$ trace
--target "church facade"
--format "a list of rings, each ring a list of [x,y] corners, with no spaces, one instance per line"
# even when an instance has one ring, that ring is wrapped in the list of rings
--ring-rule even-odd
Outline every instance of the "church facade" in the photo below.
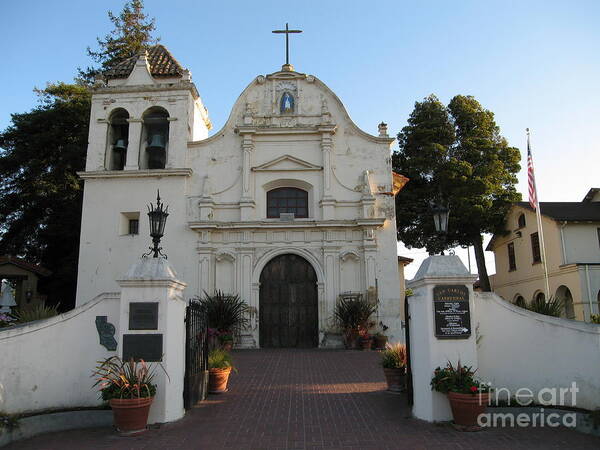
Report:
[[[332,346],[327,337],[334,329],[333,310],[341,295],[361,294],[378,304],[376,323],[394,341],[402,341],[400,285],[397,257],[394,197],[408,179],[391,172],[391,139],[382,123],[376,136],[363,132],[352,121],[338,97],[316,77],[294,71],[292,65],[284,65],[281,71],[256,77],[239,96],[224,127],[209,137],[210,119],[190,75],[162,45],[156,45],[147,54],[121,63],[94,86],[86,170],[79,174],[85,181],[78,282],[77,305],[88,302],[100,293],[118,291],[117,281],[150,244],[146,206],[155,199],[158,190],[170,213],[161,245],[182,281],[187,282],[186,298],[219,290],[240,295],[251,307],[250,325],[241,337],[240,347]]]

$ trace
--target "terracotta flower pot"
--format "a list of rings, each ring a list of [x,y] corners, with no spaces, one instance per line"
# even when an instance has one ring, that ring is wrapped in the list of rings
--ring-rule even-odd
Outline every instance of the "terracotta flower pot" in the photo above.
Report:
[[[208,392],[213,394],[217,394],[227,392],[227,387],[228,379],[232,369],[230,367],[223,369],[214,368],[209,370],[209,383]]]
[[[489,393],[467,394],[449,392],[447,395],[451,406],[454,422],[456,425],[468,427],[478,427],[477,418],[479,415],[484,413],[487,407],[489,399]]]
[[[404,391],[406,383],[406,368],[383,368],[384,373],[388,387],[388,391],[395,392],[400,392]]]
[[[373,339],[374,338],[360,338],[360,346],[362,350],[371,350]]]
[[[116,427],[122,434],[129,435],[135,435],[145,431],[150,408],[153,401],[153,397],[148,397],[144,398],[124,399],[111,399],[109,403],[113,411],[114,422]]]

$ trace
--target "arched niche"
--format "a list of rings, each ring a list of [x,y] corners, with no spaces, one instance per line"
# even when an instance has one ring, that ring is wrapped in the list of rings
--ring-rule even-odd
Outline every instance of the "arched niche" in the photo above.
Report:
[[[218,289],[225,293],[232,294],[236,292],[236,282],[235,284],[236,276],[235,263],[236,257],[231,251],[222,251],[215,254],[216,272],[215,274],[216,278],[216,289]]]
[[[126,163],[126,159],[129,135],[129,114],[124,108],[117,108],[109,115],[109,122],[105,163],[106,170],[123,170]]]
[[[155,106],[145,111],[142,117],[143,121],[139,165],[141,169],[165,169],[168,149],[169,127],[169,113],[162,107]]]

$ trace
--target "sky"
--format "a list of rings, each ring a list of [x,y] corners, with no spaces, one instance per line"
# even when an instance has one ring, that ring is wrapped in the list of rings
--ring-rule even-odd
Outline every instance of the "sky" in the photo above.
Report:
[[[600,187],[600,26],[600,1],[384,1],[314,1],[292,2],[270,1],[253,2],[241,1],[145,0],[147,14],[156,18],[157,34],[183,66],[189,68],[210,115],[215,133],[223,126],[237,97],[256,75],[276,72],[285,61],[284,38],[270,32],[286,26],[302,29],[304,33],[291,36],[290,57],[297,71],[316,75],[339,96],[355,123],[366,132],[377,135],[377,124],[384,120],[393,136],[402,129],[416,102],[433,93],[446,103],[456,94],[473,95],[484,107],[494,112],[502,133],[513,146],[526,150],[525,128],[530,127],[539,201],[580,201],[591,187]],[[106,11],[120,12],[123,0],[106,0],[102,2],[29,0],[25,2],[0,1],[0,40],[3,44],[0,77],[0,130],[10,125],[10,114],[28,111],[38,102],[32,88],[45,86],[48,81],[71,81],[77,69],[91,64],[85,50],[112,29]],[[427,253],[423,250],[398,248],[400,253],[416,259],[405,271],[410,279]],[[526,165],[523,159],[518,189],[527,198]],[[488,272],[494,273],[493,255],[487,252]],[[465,249],[456,252],[467,263]]]

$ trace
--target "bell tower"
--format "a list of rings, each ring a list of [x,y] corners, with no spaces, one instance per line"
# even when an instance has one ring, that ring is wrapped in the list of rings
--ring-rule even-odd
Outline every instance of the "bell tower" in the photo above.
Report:
[[[94,85],[86,166],[86,173],[99,171],[124,172],[187,168],[186,147],[188,141],[206,138],[211,125],[207,111],[192,80],[190,71],[183,68],[163,45],[155,45],[142,54],[124,61],[105,73],[103,78],[97,79]]]

